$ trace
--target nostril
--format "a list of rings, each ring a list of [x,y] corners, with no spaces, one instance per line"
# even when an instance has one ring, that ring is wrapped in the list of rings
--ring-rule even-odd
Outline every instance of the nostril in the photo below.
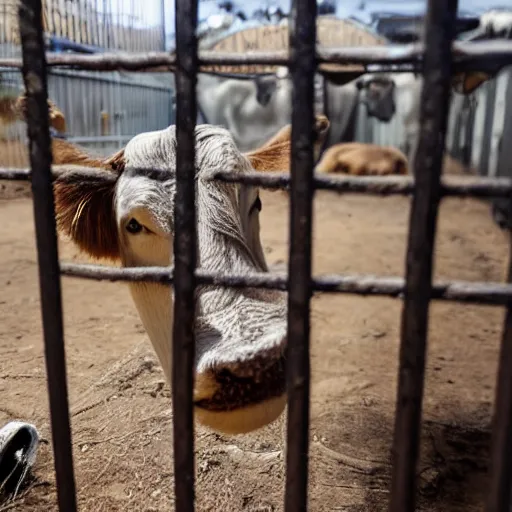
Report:
[[[196,405],[204,409],[215,410],[230,410],[264,401],[274,397],[281,396],[285,391],[286,386],[285,371],[285,356],[274,353],[271,358],[268,354],[262,357],[248,359],[248,360],[219,365],[213,368],[209,372],[215,383],[213,393],[196,401]]]
[[[217,381],[223,384],[227,384],[231,382],[254,379],[256,371],[249,365],[241,365],[236,367],[230,368],[226,367],[218,369],[215,374]]]
[[[282,375],[284,372],[284,358],[283,354],[279,352],[265,355],[234,363],[224,364],[214,370],[216,381],[224,385],[227,384],[237,384],[241,385],[248,384],[257,384],[265,380],[273,380],[276,375]]]

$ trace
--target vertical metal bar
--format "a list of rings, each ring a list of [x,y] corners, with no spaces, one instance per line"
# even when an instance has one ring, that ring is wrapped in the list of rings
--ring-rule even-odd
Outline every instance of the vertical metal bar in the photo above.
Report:
[[[391,512],[413,512],[415,505],[415,474],[418,456],[428,325],[429,304],[432,282],[433,254],[438,209],[440,198],[440,177],[442,166],[449,107],[450,84],[452,68],[451,49],[457,10],[457,0],[430,0],[428,4],[425,33],[425,49],[423,65],[423,85],[421,99],[419,143],[414,163],[415,187],[410,217],[406,269],[406,287],[401,323],[400,363],[393,447],[393,468],[390,505]]]
[[[192,396],[194,380],[194,370],[193,366],[195,354],[194,326],[195,308],[195,290],[196,282],[194,273],[197,262],[195,197],[195,145],[196,105],[196,90],[198,63],[196,32],[198,8],[198,0],[177,0],[175,29],[177,62],[176,73],[177,97],[177,122],[176,126],[177,148],[176,178],[177,182],[175,212],[174,259],[175,274],[174,291],[174,310],[172,368],[172,384],[176,512],[192,512],[194,508],[194,424]]]
[[[490,512],[510,512],[512,508],[512,304],[508,304],[501,346],[494,410],[493,425],[491,445],[490,484],[486,510]],[[512,282],[512,245],[511,243],[509,258],[508,282]],[[512,216],[512,197],[509,202],[509,211]]]
[[[311,277],[313,177],[314,157],[313,147],[314,137],[314,81],[317,63],[316,56],[316,0],[294,0],[290,16],[290,52],[293,89],[292,100],[293,106],[292,121],[290,233],[289,272],[294,278],[290,281],[288,299],[288,336],[287,359],[288,414],[287,437],[287,463],[285,505],[285,512],[307,511],[309,428],[310,361],[309,354],[310,328],[310,301],[312,293]]]
[[[19,15],[23,65],[22,71],[27,97],[27,131],[29,140],[30,163],[32,171],[32,184],[34,215],[38,258],[39,277],[47,375],[57,487],[59,509],[64,512],[76,512],[76,499],[71,440],[66,372],[59,265],[56,226],[54,215],[54,204],[51,177],[51,165],[52,157],[48,115],[46,66],[41,18],[42,7],[41,0],[22,0],[19,7]]]
[[[165,0],[161,0],[161,19],[162,27],[161,25],[163,41],[162,42],[162,51],[166,51],[167,48],[166,43],[166,17]]]

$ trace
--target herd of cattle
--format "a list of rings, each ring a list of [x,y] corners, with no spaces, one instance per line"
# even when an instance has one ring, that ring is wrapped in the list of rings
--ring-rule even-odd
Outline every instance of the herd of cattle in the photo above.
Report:
[[[290,122],[292,109],[292,87],[287,68],[280,68],[275,75],[240,78],[227,78],[220,76],[201,74],[198,79],[198,101],[201,121],[225,127],[230,131],[239,147],[244,151],[256,147],[283,126]],[[373,117],[383,122],[389,122],[396,115],[405,132],[404,145],[400,148],[413,162],[419,130],[419,112],[422,81],[420,74],[405,72],[376,72],[366,74],[343,85],[337,84],[318,75],[318,87],[323,87],[323,105],[316,111],[327,115],[331,124],[325,147],[353,141],[357,119],[356,112],[360,104],[365,105],[368,117]],[[458,34],[458,40],[471,41],[500,38],[510,38],[512,33],[512,11],[492,9],[481,15],[479,25],[476,29]],[[468,73],[463,76],[457,76],[454,82],[454,90],[468,95],[491,76],[478,73]],[[415,38],[421,39],[422,35],[418,33]]]
[[[317,74],[315,86],[323,92],[315,106],[317,115],[325,115],[329,120],[329,130],[325,135],[322,151],[326,152],[321,169],[325,172],[345,172],[385,174],[390,173],[402,173],[408,162],[413,162],[419,130],[419,116],[422,79],[419,74],[408,72],[375,72],[365,74],[341,85],[328,76]],[[197,93],[199,116],[198,122],[224,127],[229,131],[239,149],[244,152],[254,150],[272,137],[291,122],[292,106],[292,85],[287,67],[279,67],[276,73],[257,76],[233,77],[204,73],[198,74]],[[377,146],[366,145],[362,154],[362,144],[352,144],[356,134],[357,112],[361,105],[365,106],[369,118],[373,117],[385,123],[397,116],[404,133],[403,146],[397,149],[379,148],[380,154],[384,151],[393,156],[394,163],[391,168],[378,162],[372,166],[369,162],[352,165],[355,147],[360,154],[376,156]],[[479,24],[474,30],[458,33],[458,40],[477,40],[497,38],[510,38],[512,34],[512,11],[493,9],[480,16]],[[466,94],[472,93],[479,85],[493,76],[492,74],[466,73],[454,77],[454,90]],[[20,118],[15,98],[7,96],[0,99],[0,122],[5,126]],[[65,131],[65,118],[56,106],[52,104],[50,110],[52,117],[52,133],[56,138]],[[421,27],[415,36],[418,41],[422,38]]]

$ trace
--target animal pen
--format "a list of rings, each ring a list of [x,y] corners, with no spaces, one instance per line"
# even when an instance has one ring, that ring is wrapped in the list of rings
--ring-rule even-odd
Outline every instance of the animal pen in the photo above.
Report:
[[[457,1],[429,0],[425,44],[406,47],[350,48],[323,49],[316,47],[316,0],[295,0],[291,15],[289,52],[230,54],[196,52],[197,0],[176,0],[176,54],[162,52],[90,55],[44,54],[41,0],[22,0],[19,12],[22,59],[1,59],[1,66],[21,68],[28,101],[27,117],[31,170],[1,169],[0,179],[31,180],[37,244],[46,361],[59,510],[69,512],[77,511],[66,376],[60,274],[97,280],[152,281],[175,286],[174,315],[181,320],[173,326],[172,388],[176,511],[194,511],[194,433],[192,397],[194,346],[194,301],[196,286],[261,287],[288,291],[288,333],[287,366],[288,413],[285,508],[288,512],[306,510],[308,477],[310,300],[314,291],[403,298],[399,377],[396,405],[391,493],[388,509],[394,512],[415,510],[415,476],[421,420],[429,307],[431,300],[447,300],[507,307],[499,367],[491,456],[491,480],[487,504],[487,512],[510,511],[512,471],[512,284],[432,281],[432,264],[439,201],[445,196],[511,197],[512,182],[504,178],[476,178],[457,183],[440,177],[448,115],[448,97],[453,72],[512,64],[511,42],[462,43],[452,47]],[[50,138],[47,102],[47,68],[57,66],[103,71],[157,69],[175,72],[177,99],[177,184],[175,218],[174,268],[120,268],[59,263],[52,185]],[[226,65],[271,64],[290,65],[294,89],[292,122],[291,176],[252,173],[240,178],[219,170],[214,179],[289,190],[291,195],[289,262],[288,277],[264,273],[248,275],[212,274],[196,268],[196,230],[194,169],[196,108],[195,82],[198,71],[221,63]],[[314,76],[318,63],[336,65],[409,64],[422,70],[424,80],[421,108],[421,130],[413,178],[342,178],[315,177],[313,172]],[[312,234],[312,203],[315,190],[383,195],[412,195],[405,278],[346,275],[313,278],[311,264]]]

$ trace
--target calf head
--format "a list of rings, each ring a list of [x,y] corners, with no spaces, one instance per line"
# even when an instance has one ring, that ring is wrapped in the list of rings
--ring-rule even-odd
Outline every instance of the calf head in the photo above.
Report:
[[[356,86],[362,93],[362,102],[367,105],[368,117],[374,117],[383,122],[389,122],[392,118],[396,110],[396,106],[394,96],[395,84],[393,80],[385,76],[377,76],[363,77],[356,81]]]
[[[124,267],[143,266],[166,266],[172,264],[172,243],[174,231],[174,206],[176,186],[176,128],[172,126],[164,130],[138,135],[130,141],[123,151],[104,163],[104,169],[89,169],[66,166],[57,168],[54,186],[58,227],[91,257],[119,260]],[[238,290],[213,286],[203,286],[197,289],[197,305],[195,326],[196,346],[194,400],[196,417],[201,423],[223,432],[240,433],[254,430],[276,419],[283,411],[286,401],[285,381],[286,313],[285,295],[280,292],[249,289]],[[259,234],[259,215],[261,204],[257,188],[211,180],[214,171],[227,170],[242,175],[254,169],[270,171],[289,168],[289,148],[267,146],[246,156],[239,152],[229,132],[219,127],[201,125],[196,127],[196,191],[198,267],[211,271],[244,274],[255,271],[267,271]],[[170,383],[173,294],[170,287],[156,283],[129,283],[132,296],[149,337]],[[273,159],[264,157],[272,153]]]

